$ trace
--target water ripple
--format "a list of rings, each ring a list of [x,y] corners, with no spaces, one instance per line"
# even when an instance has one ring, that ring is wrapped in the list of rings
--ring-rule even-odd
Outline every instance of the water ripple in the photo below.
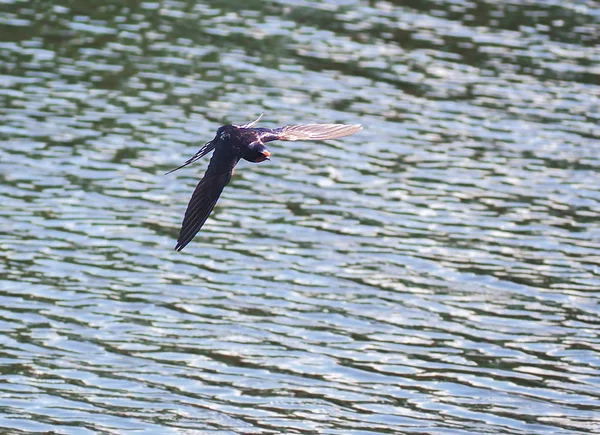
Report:
[[[598,339],[600,216],[598,137],[598,5],[591,1],[470,2],[294,1],[261,3],[172,1],[80,6],[66,2],[28,6],[10,0],[0,18],[0,90],[2,122],[0,126],[0,232],[1,428],[8,433],[248,433],[580,434],[600,431],[597,409],[600,368]],[[209,221],[184,254],[172,251],[186,203],[207,162],[165,177],[163,173],[190,157],[224,122],[247,122],[263,111],[265,127],[301,122],[361,122],[364,132],[339,141],[272,143],[272,161],[258,166],[242,162]]]

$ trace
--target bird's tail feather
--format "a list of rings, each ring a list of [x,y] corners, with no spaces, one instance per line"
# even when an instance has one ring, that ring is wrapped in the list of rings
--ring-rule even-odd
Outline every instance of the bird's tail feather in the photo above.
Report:
[[[188,165],[198,160],[208,153],[214,149],[216,145],[213,140],[205,144],[204,146],[199,149],[197,153],[180,166],[165,173],[167,175]]]

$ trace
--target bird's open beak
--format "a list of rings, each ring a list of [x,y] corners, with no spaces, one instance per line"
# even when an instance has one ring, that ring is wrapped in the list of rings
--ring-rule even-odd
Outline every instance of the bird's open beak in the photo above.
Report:
[[[267,150],[262,151],[261,153],[265,158],[266,160],[270,160],[270,157],[271,153]]]

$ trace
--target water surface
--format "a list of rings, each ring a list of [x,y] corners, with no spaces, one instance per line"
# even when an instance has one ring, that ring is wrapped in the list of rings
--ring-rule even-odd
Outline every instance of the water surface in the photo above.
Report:
[[[66,1],[35,3],[5,0],[0,17],[0,202],[0,430],[7,433],[288,434],[600,434],[598,410],[600,375],[600,253],[599,4],[594,1],[433,1],[103,2],[97,5]],[[362,133],[333,142],[272,142],[272,160],[259,165],[242,162],[204,229],[181,254],[173,250],[186,204],[209,159],[168,176],[163,173],[187,160],[223,123],[245,123],[265,111],[263,126],[317,122],[362,123]]]

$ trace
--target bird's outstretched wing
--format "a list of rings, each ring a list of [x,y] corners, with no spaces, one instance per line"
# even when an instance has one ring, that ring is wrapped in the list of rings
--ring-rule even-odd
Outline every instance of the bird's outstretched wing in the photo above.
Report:
[[[198,184],[190,200],[185,214],[175,250],[180,251],[190,242],[201,228],[208,218],[221,194],[224,187],[229,183],[235,166],[240,158],[231,147],[218,146],[211,159],[207,170],[204,176]]]
[[[272,131],[277,137],[276,139],[289,141],[306,140],[325,140],[338,138],[354,134],[362,129],[361,125],[355,124],[350,125],[340,124],[308,124],[304,125],[290,125],[274,129]]]

